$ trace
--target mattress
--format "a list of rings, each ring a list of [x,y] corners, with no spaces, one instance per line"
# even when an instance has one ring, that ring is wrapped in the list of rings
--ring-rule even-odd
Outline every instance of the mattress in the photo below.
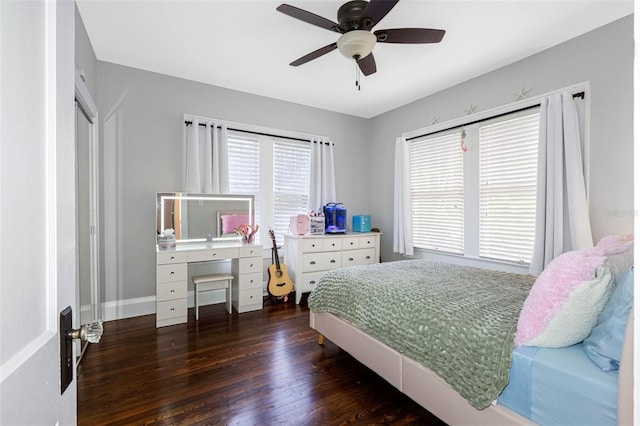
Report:
[[[498,403],[541,425],[578,425],[582,426],[593,425],[616,425],[617,415],[617,395],[618,371],[603,372],[585,355],[581,343],[566,348],[554,349],[531,347],[519,347],[513,350],[509,383],[498,399]]]

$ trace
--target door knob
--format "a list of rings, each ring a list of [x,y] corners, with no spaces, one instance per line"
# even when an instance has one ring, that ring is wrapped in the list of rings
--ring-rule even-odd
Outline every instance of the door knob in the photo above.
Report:
[[[101,321],[97,321],[89,324],[84,324],[78,329],[74,329],[69,331],[67,335],[67,339],[79,339],[84,342],[94,343],[98,343],[102,336],[104,329]]]
[[[61,390],[62,395],[73,380],[73,339],[79,339],[93,343],[97,343],[100,339],[103,333],[103,327],[102,322],[98,321],[90,324],[86,324],[77,329],[73,329],[72,324],[72,310],[69,305],[60,313],[59,328],[58,336],[59,334],[60,349],[59,354],[60,358]]]

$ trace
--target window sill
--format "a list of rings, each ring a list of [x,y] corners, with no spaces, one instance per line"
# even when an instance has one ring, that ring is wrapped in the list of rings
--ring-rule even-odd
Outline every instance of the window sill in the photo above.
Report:
[[[529,273],[529,264],[523,264],[512,262],[460,255],[449,253],[444,253],[439,251],[421,248],[414,248],[414,258],[425,259],[481,268],[528,275]]]

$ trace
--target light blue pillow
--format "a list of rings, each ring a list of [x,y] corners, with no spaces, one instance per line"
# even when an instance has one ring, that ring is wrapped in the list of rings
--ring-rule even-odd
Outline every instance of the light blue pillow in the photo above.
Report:
[[[591,334],[584,340],[583,345],[584,350],[591,360],[604,371],[618,370],[620,361],[626,325],[633,301],[633,266],[617,276],[615,287],[609,299],[606,303]]]

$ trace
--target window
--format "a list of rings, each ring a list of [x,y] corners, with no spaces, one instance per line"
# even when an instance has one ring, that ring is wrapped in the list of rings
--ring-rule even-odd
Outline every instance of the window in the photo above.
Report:
[[[411,189],[412,200],[413,238],[415,247],[437,250],[459,254],[463,254],[464,248],[464,236],[463,229],[464,225],[463,208],[464,199],[463,170],[463,156],[458,144],[459,137],[456,133],[444,136],[414,141],[410,145]]]
[[[521,263],[530,263],[534,241],[539,113],[534,109],[464,126],[466,153],[461,148],[462,128],[411,140],[410,146],[413,239],[415,247],[471,257]]]
[[[273,227],[276,234],[276,239],[279,243],[283,243],[283,234],[288,232],[290,216],[308,213],[310,162],[310,144],[302,142],[282,141],[275,140],[274,144],[273,169]]]
[[[537,164],[539,113],[479,127],[479,154],[480,184],[479,188],[480,208],[479,225],[480,238],[479,255],[483,257],[526,263],[530,262],[533,249],[535,221]]]
[[[283,236],[288,230],[290,216],[308,212],[309,177],[310,171],[310,143],[295,141],[267,136],[260,136],[242,132],[229,131],[228,136],[229,170],[229,189],[230,193],[251,194],[255,195],[256,223],[260,224],[260,231],[256,242],[265,245],[270,245],[269,228],[273,229],[278,244],[283,244]]]
[[[241,194],[254,195],[255,223],[261,223],[260,216],[261,195],[260,192],[260,172],[259,149],[259,138],[235,134],[228,132],[229,192],[233,194]]]

